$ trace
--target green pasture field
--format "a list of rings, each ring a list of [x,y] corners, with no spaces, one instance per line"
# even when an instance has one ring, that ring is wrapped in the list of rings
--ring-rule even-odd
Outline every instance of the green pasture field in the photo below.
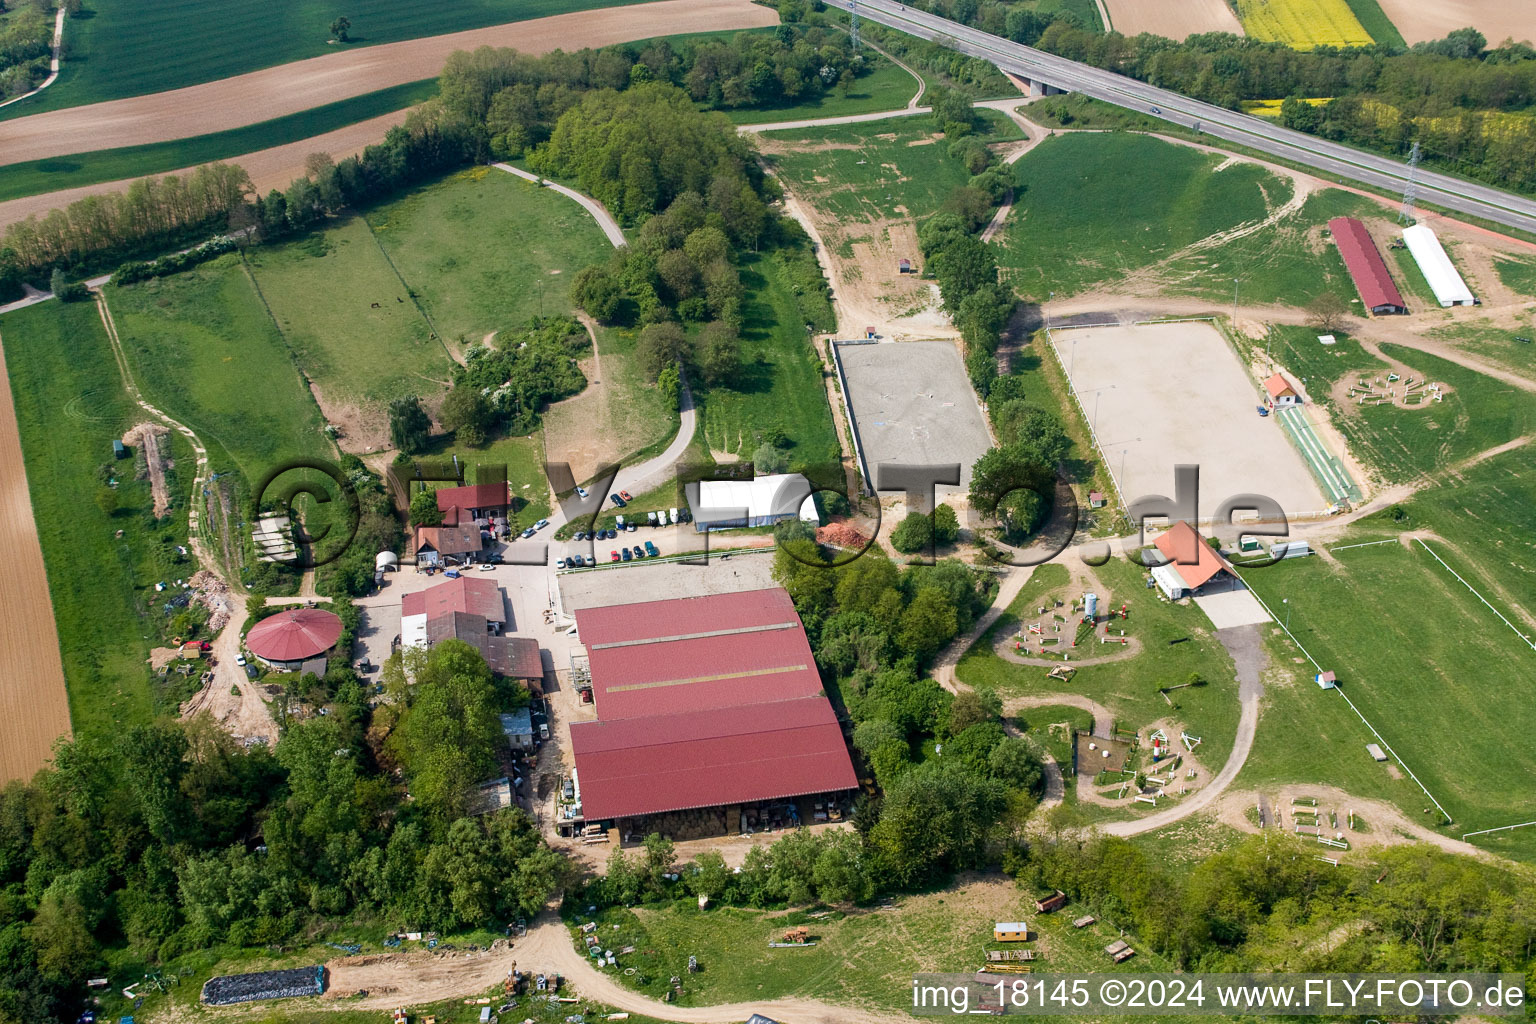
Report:
[[[748,254],[742,257],[741,276],[747,293],[743,304],[742,369],[728,384],[707,388],[698,383],[693,387],[702,433],[711,450],[750,459],[765,431],[777,426],[791,442],[787,452],[792,468],[837,463],[841,455],[823,377],[823,365],[807,337],[798,302],[775,261],[768,257]]]
[[[478,343],[490,332],[518,327],[536,315],[570,313],[570,284],[577,270],[607,259],[613,248],[586,208],[567,197],[492,167],[478,166],[455,174],[367,212],[368,225],[443,337],[461,348]]]
[[[939,129],[931,116],[918,115],[881,121],[781,131],[765,135],[765,139],[817,149],[773,154],[767,159],[796,193],[845,222],[850,235],[857,233],[860,222],[891,219],[919,219],[936,210],[954,188],[966,184],[969,176],[959,161],[949,158],[946,139],[932,137]],[[840,240],[826,239],[828,245],[846,244]]]
[[[1408,248],[1388,249],[1388,255],[1394,258],[1396,265],[1395,277],[1402,287],[1402,294],[1413,304],[1409,310],[1413,312],[1425,312],[1439,308],[1439,302],[1418,264]]]
[[[448,385],[453,367],[442,342],[437,338],[362,218],[353,216],[328,229],[290,243],[251,250],[250,263],[261,292],[303,372],[318,385],[326,401],[355,404],[365,416],[382,422],[388,402],[398,397],[436,394]]]
[[[1063,692],[1081,693],[1113,710],[1120,728],[1135,731],[1163,718],[1173,718],[1204,741],[1198,751],[1201,762],[1211,771],[1218,770],[1231,751],[1239,712],[1234,666],[1199,608],[1166,604],[1144,586],[1145,571],[1117,553],[1095,572],[1102,587],[1082,580],[1079,584],[1098,593],[1101,609],[1129,604],[1129,619],[1111,626],[1141,640],[1141,651],[1128,659],[1081,667],[1069,683],[1047,678],[1049,668],[1014,664],[998,656],[991,645],[998,637],[1009,638],[1024,624],[1038,619],[1033,610],[1047,597],[1066,597],[1066,570],[1059,566],[1038,567],[1033,578],[992,630],[963,656],[956,669],[958,679],[973,686],[991,688],[1004,697]],[[1160,687],[1182,684],[1192,671],[1200,674],[1208,685],[1175,691],[1172,708],[1157,692]],[[1073,653],[1084,659],[1115,652],[1110,646],[1091,641]],[[1070,649],[1070,609],[1056,610],[1069,619],[1061,634],[1064,648]],[[1189,641],[1171,645],[1169,641],[1183,637]]]
[[[1339,216],[1372,216],[1380,214],[1380,207],[1366,198],[1332,187],[1310,195],[1296,213],[1249,235],[1169,262],[1165,265],[1166,292],[1232,301],[1234,276],[1239,279],[1239,299],[1246,303],[1275,303],[1302,307],[1323,292],[1332,292],[1353,303],[1358,303],[1357,293],[1333,242],[1324,233],[1328,219]]]
[[[415,0],[380,0],[366,8],[345,12],[322,0],[300,0],[280,5],[245,4],[230,0],[165,0],[148,6],[126,0],[92,0],[65,26],[65,61],[59,81],[33,99],[0,110],[1,118],[174,89],[351,48],[400,41],[595,8],[625,5],[639,0],[467,0],[452,4],[425,4]],[[346,12],[352,22],[349,44],[330,43],[331,20]]]
[[[816,101],[783,106],[728,109],[723,112],[736,124],[758,124],[782,121],[846,116],[905,108],[917,90],[918,82],[906,70],[867,48],[864,55],[875,62],[875,70],[857,78],[845,97],[836,90],[820,95]]]
[[[1159,262],[1193,242],[1223,230],[1262,219],[1271,207],[1290,199],[1289,183],[1252,164],[1237,163],[1215,172],[1223,158],[1141,135],[1113,132],[1059,136],[1048,140],[1017,162],[1019,189],[1000,241],[999,262],[1014,287],[1027,298],[1044,301],[1052,291],[1065,296]]]
[[[605,946],[635,945],[637,952],[619,959],[621,967],[635,966],[636,975],[615,974],[615,981],[659,999],[672,975],[685,979],[679,1006],[699,1006],[790,997],[814,999],[886,1013],[906,1011],[911,1005],[914,972],[971,973],[985,963],[986,950],[1004,947],[991,939],[995,921],[1026,919],[1039,937],[1025,948],[1042,949],[1050,972],[1096,972],[1109,969],[1103,947],[1118,938],[1115,924],[1107,921],[1079,930],[1070,925],[1084,910],[1070,905],[1054,914],[1036,916],[1031,894],[1003,875],[967,876],[956,885],[846,914],[841,911],[770,911],[732,907],[699,910],[693,899],[600,911],[596,918]],[[1138,945],[1136,957],[1115,969],[1134,973],[1173,970],[1172,963]],[[788,928],[804,924],[816,944],[798,948],[770,948]],[[697,957],[699,972],[688,975],[686,966],[689,955]],[[1159,1019],[1178,1022],[1196,1018],[1161,1014]]]
[[[1507,287],[1525,296],[1536,297],[1536,258],[1522,258],[1502,256],[1496,260],[1495,269],[1500,281]]]
[[[81,153],[0,167],[0,201],[100,183],[171,172],[207,163],[235,159],[254,152],[310,138],[420,103],[437,93],[437,79],[429,79],[358,96],[286,116],[230,130],[171,141]]]
[[[1536,773],[1530,770],[1528,735],[1536,724],[1536,705],[1527,698],[1536,682],[1536,654],[1421,548],[1391,544],[1331,551],[1335,565],[1320,558],[1301,559],[1245,574],[1245,579],[1272,609],[1288,598],[1291,631],[1317,662],[1337,672],[1342,689],[1455,819],[1457,832],[1511,823],[1514,810],[1536,801]],[[1345,747],[1342,760],[1359,757]],[[1414,816],[1434,825],[1433,816]]]
[[[1363,27],[1376,43],[1387,47],[1406,48],[1406,43],[1400,32],[1383,11],[1377,0],[1346,0],[1347,5]]]
[[[336,450],[324,433],[324,421],[279,333],[254,292],[238,254],[229,254],[193,270],[120,288],[107,288],[106,296],[137,383],[146,399],[193,429],[208,449],[215,469],[237,466],[253,487],[272,468],[293,457],[333,458]]]
[[[1536,378],[1536,312],[1522,318],[1521,325],[1514,328],[1497,326],[1488,318],[1447,323],[1428,332],[1431,337],[1443,340],[1480,359],[1486,360],[1517,373]],[[1517,337],[1527,338],[1526,342],[1516,341]]]
[[[94,303],[46,302],[4,315],[0,329],[27,468],[28,479],[59,636],[75,738],[110,744],[125,726],[146,722],[162,709],[146,663],[150,647],[159,643],[169,621],[162,607],[165,595],[155,593],[153,583],[188,577],[197,567],[175,547],[186,544],[189,491],[195,473],[192,449],[178,433],[165,435],[177,467],[166,475],[173,499],[168,517],[157,523],[151,518],[150,482],[134,480],[134,460],[114,462],[110,442],[135,424],[150,419],[127,395]],[[106,487],[97,471],[110,462],[117,481],[117,510],[109,517],[97,503]]]

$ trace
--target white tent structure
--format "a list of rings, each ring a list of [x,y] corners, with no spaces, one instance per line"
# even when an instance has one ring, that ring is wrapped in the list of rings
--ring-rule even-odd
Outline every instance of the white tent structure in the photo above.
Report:
[[[1473,306],[1476,300],[1452,263],[1432,229],[1423,224],[1416,224],[1404,229],[1402,233],[1405,243],[1420,268],[1442,307],[1458,305]]]
[[[769,525],[786,519],[797,518],[812,523],[819,522],[809,481],[802,474],[772,474],[745,480],[708,480],[686,485],[685,492],[698,531]]]

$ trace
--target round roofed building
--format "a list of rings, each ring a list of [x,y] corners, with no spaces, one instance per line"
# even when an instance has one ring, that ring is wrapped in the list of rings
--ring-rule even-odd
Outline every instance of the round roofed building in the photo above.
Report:
[[[306,662],[325,658],[335,646],[343,629],[340,617],[328,611],[311,608],[300,608],[280,612],[262,620],[251,629],[245,639],[245,646],[258,660],[277,671],[302,671]],[[321,667],[316,674],[323,674],[325,668]]]

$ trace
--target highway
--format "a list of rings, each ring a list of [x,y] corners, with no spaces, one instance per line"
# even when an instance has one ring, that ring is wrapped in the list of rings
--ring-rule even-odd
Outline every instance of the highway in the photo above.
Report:
[[[1408,170],[1406,163],[1287,129],[1272,122],[1199,101],[1110,72],[1032,48],[890,0],[857,0],[858,16],[991,62],[1004,71],[1193,128],[1209,136],[1259,151],[1298,165],[1400,196],[1407,184]],[[1536,234],[1536,200],[1451,176],[1419,168],[1417,196],[1421,202]],[[830,5],[848,11],[851,0],[827,0]]]

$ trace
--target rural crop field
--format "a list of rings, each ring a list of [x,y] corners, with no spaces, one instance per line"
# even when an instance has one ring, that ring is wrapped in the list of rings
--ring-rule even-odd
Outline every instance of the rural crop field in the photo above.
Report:
[[[1443,38],[1451,31],[1468,26],[1476,28],[1494,45],[1507,38],[1529,42],[1536,41],[1536,23],[1529,0],[1379,0],[1380,7],[1409,44]]]
[[[125,0],[92,0],[85,6],[91,17],[71,19],[66,29],[66,69],[59,81],[32,101],[0,110],[0,118],[179,88],[335,52],[597,8],[623,6],[640,0],[465,0],[451,4],[424,3],[419,0],[380,0],[352,13],[351,42],[342,47],[330,42],[330,26],[340,10],[319,0],[297,0],[279,5],[245,4],[227,0],[163,0],[147,5]]]
[[[1212,32],[1225,32],[1241,35],[1244,29],[1224,0],[1106,0],[1114,31],[1129,37],[1145,32],[1180,40],[1194,34]]]
[[[946,340],[838,346],[848,385],[848,403],[873,482],[879,482],[880,464],[960,464],[960,491],[969,488],[972,466],[992,444],[956,345]],[[938,487],[939,500],[956,489],[946,486]]]
[[[1076,133],[1048,139],[1017,162],[1020,189],[999,241],[999,261],[1010,283],[1025,297],[1038,301],[1080,292],[1095,284],[1111,282],[1172,256],[1199,239],[1261,219],[1291,198],[1291,184],[1250,163],[1225,163],[1221,157],[1142,135],[1117,133]]]
[[[1345,0],[1238,0],[1238,10],[1244,29],[1249,36],[1265,41],[1278,41],[1298,49],[1310,49],[1319,45],[1346,47],[1371,45],[1373,40]]]
[[[1288,561],[1243,575],[1272,608],[1288,599],[1291,631],[1318,662],[1337,672],[1341,688],[1456,820],[1459,832],[1513,823],[1536,801],[1536,761],[1527,738],[1536,726],[1536,704],[1527,698],[1536,684],[1536,654],[1417,544],[1392,543],[1331,552],[1336,565],[1319,557]],[[1341,758],[1366,758],[1364,748],[1339,752]],[[1319,699],[1337,699],[1319,690]],[[1428,825],[1429,816],[1414,816]]]
[[[0,535],[8,555],[0,564],[0,784],[30,777],[49,757],[54,739],[70,735],[70,716],[52,603],[39,581],[46,579],[43,556],[36,527],[14,407],[4,346],[7,323],[0,322],[0,370],[8,371],[0,379]]]
[[[1211,517],[1226,498],[1240,494],[1262,493],[1278,502],[1287,515],[1315,513],[1329,506],[1312,474],[1276,419],[1256,415],[1261,392],[1223,336],[1211,325],[1199,322],[1129,325],[1052,330],[1050,340],[1074,387],[1085,417],[1098,440],[1101,455],[1127,501],[1146,495],[1173,495],[1175,465],[1192,463],[1200,467],[1199,517]]]

